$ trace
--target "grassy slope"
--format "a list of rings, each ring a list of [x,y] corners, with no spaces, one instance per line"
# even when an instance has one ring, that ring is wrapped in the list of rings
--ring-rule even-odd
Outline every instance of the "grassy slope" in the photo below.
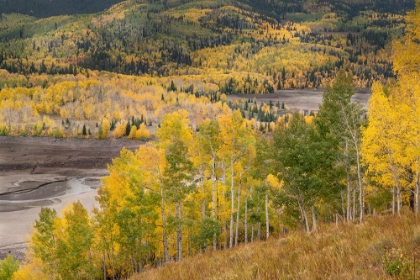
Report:
[[[420,221],[409,213],[399,217],[386,216],[382,217],[371,217],[363,224],[343,224],[339,226],[330,225],[320,228],[316,233],[308,234],[300,232],[292,233],[283,238],[273,238],[268,241],[245,245],[229,250],[208,253],[185,259],[179,263],[170,263],[164,267],[148,270],[143,273],[132,278],[136,280],[145,279],[393,279],[390,272],[398,279],[412,279],[414,271],[414,253],[420,254]],[[418,272],[419,256],[416,256],[417,270]],[[416,272],[418,278],[420,273]]]

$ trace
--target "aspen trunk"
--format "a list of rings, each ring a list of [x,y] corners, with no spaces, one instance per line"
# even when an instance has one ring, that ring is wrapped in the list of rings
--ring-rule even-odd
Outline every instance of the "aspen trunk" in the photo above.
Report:
[[[270,234],[269,229],[269,219],[268,204],[269,200],[268,202],[268,190],[266,190],[265,201],[265,208],[266,224],[266,239],[268,240]]]
[[[337,228],[339,224],[339,216],[337,212],[336,214],[336,224]]]
[[[315,211],[315,207],[312,205],[311,211],[312,213],[312,231],[316,231],[317,229],[317,224]],[[338,215],[337,213],[337,217],[338,219]]]
[[[353,191],[353,201],[352,199],[353,205],[353,213],[352,218],[353,222],[355,220],[357,216],[357,213],[356,208],[357,210],[356,203],[357,199],[356,198],[356,188],[354,188]]]
[[[297,199],[298,204],[301,214],[301,215],[303,219],[303,223],[305,227],[306,232],[310,232],[309,224],[308,219],[307,213],[302,202],[301,201],[299,197]]]
[[[304,214],[304,218],[306,230],[306,232],[308,232],[309,234],[310,230],[309,225],[307,212],[305,208],[303,207],[302,206],[303,216]]]
[[[229,248],[232,248],[233,244],[233,235],[234,217],[234,175],[234,167],[233,163],[234,163],[233,159],[231,159],[231,201],[231,208],[230,219],[229,238]]]
[[[364,190],[362,180],[361,168],[360,157],[360,153],[357,141],[357,139],[354,140],[355,143],[354,143],[356,151],[356,152],[357,171],[359,190],[359,195],[360,211],[360,215],[359,220],[360,218],[360,223],[362,223],[364,218]]]
[[[351,184],[350,175],[348,171],[347,174],[347,221],[349,221],[353,220],[352,210],[351,207],[352,203],[351,194],[352,190],[351,189]]]
[[[202,219],[204,220],[206,216],[206,206],[207,202],[205,198],[203,198],[202,203]],[[201,186],[203,197],[205,193],[205,188],[204,183],[202,178],[201,180]]]
[[[245,238],[245,243],[248,243],[248,193],[245,201],[245,209],[244,222]]]
[[[176,235],[177,253],[177,260],[180,261],[182,260],[182,237],[183,239],[182,232],[182,227],[181,223],[182,217],[182,206],[180,202],[177,202],[176,205],[176,216],[178,219],[177,230]]]
[[[161,196],[161,207],[162,223],[163,233],[162,231],[163,237],[164,256],[164,262],[168,262],[169,260],[169,253],[168,242],[168,238],[166,230],[166,222],[165,205],[164,196],[163,187],[161,184],[160,188]]]
[[[225,186],[226,186],[226,167],[223,159],[221,164],[222,172],[222,185]],[[223,234],[226,233],[227,230],[226,225],[226,221],[224,217],[222,220],[223,227],[222,232]],[[229,238],[228,236],[227,239],[225,241],[225,247],[227,247],[228,246]],[[225,191],[222,191],[222,195],[225,196]]]
[[[215,220],[216,220],[216,211],[217,195],[216,188],[217,184],[216,180],[217,182],[215,171],[215,157],[213,153],[212,161],[212,165],[211,163],[212,169],[211,173],[212,187],[212,219]],[[217,235],[215,232],[213,239],[213,250],[216,251],[217,249]]]
[[[107,279],[106,274],[106,258],[104,253],[103,256],[103,276],[104,278],[102,279],[106,280]]]
[[[401,197],[401,191],[399,187],[397,187],[397,211],[398,215],[401,215],[401,205],[402,203],[401,200],[402,202]]]
[[[241,184],[238,185],[237,203],[237,207],[236,222],[235,239],[235,246],[239,245],[238,244],[239,226],[239,222],[240,214],[239,216],[240,210],[240,200],[241,194],[240,196],[241,188]],[[240,178],[241,176],[243,174],[240,174]]]
[[[342,215],[343,217],[347,217],[346,204],[345,206],[346,202],[344,196],[344,192],[342,189],[340,192],[341,199]]]
[[[395,184],[395,187],[393,187],[393,214],[395,214],[395,204],[394,206],[395,199],[395,195],[397,199],[397,211],[398,215],[400,215],[401,205],[401,192],[400,183],[399,183],[397,171],[396,171],[392,155],[392,153],[388,152],[390,163],[392,173]]]
[[[347,166],[346,170],[347,176],[347,221],[348,221],[352,220],[351,201],[351,185],[350,172]],[[347,156],[349,152],[348,149],[349,149],[348,144],[348,139],[346,139],[346,152]]]
[[[395,205],[396,197],[395,192],[396,194],[395,187],[393,187],[392,190],[392,214],[395,215]]]

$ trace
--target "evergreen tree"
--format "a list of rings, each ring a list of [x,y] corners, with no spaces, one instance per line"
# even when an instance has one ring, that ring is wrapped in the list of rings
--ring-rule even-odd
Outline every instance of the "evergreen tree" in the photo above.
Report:
[[[125,134],[127,136],[130,134],[131,128],[130,122],[128,121],[126,125]]]

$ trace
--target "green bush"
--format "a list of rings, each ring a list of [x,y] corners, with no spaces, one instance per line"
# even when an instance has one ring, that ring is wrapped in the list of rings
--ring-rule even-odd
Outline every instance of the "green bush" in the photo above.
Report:
[[[13,274],[19,269],[19,265],[20,266],[18,261],[15,261],[12,255],[8,255],[4,260],[0,261],[0,279],[3,280],[7,280],[12,279]]]
[[[401,249],[392,248],[392,249],[388,251],[383,255],[382,262],[384,270],[390,275],[394,277],[397,277],[405,279],[410,279],[413,275],[414,271],[417,269],[417,265],[414,261],[413,258],[404,254]]]

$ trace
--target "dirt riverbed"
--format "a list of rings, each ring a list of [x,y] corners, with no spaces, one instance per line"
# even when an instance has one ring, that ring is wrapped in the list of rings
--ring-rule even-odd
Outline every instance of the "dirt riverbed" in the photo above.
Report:
[[[259,105],[262,102],[268,103],[271,100],[275,105],[278,101],[288,106],[292,110],[305,110],[318,111],[319,106],[322,102],[323,90],[313,90],[303,89],[301,90],[279,90],[274,93],[270,94],[259,95],[241,94],[231,95],[227,96],[228,100],[232,101],[236,99],[251,99],[251,100],[255,99]],[[367,102],[371,95],[370,91],[357,90],[352,98],[352,102],[359,102],[366,107]]]
[[[118,140],[70,139],[57,139],[37,137],[0,137],[0,260],[9,254],[19,259],[23,258],[28,238],[35,220],[38,216],[41,207],[47,206],[55,209],[59,213],[70,203],[80,200],[86,208],[91,209],[98,204],[94,199],[101,184],[100,179],[109,174],[106,168],[113,158],[117,157],[123,146],[134,151],[144,142],[129,140]]]

